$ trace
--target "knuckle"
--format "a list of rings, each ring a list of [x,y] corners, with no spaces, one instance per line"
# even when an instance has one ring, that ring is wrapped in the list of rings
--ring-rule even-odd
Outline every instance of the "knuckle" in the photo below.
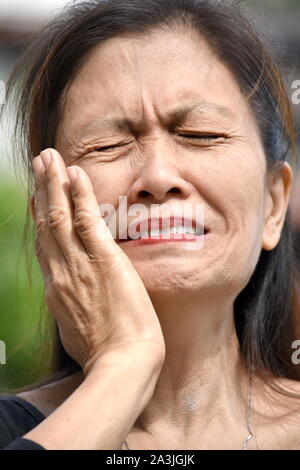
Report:
[[[48,222],[49,226],[51,230],[56,231],[60,229],[62,225],[65,225],[67,221],[68,217],[68,215],[66,209],[62,207],[56,207],[51,206],[49,207]]]
[[[64,289],[64,287],[63,283],[60,278],[55,277],[57,278],[52,278],[51,283],[52,290],[54,289],[55,291],[60,292]]]
[[[52,274],[48,272],[47,274],[44,274],[44,278],[45,292],[47,298],[51,297],[52,296],[53,298],[53,294],[52,290],[53,286],[52,279]]]
[[[49,289],[50,290],[59,292],[58,293],[58,294],[62,293],[67,287],[69,283],[68,281],[68,277],[66,272],[61,265],[57,266],[56,265],[52,265],[50,269],[49,269],[45,278],[45,282]]]
[[[59,175],[54,167],[50,165],[51,166],[48,166],[47,170],[45,173],[45,180],[53,185],[57,185],[60,181]]]
[[[62,292],[65,287],[65,283],[61,277],[52,273],[50,273],[47,278],[47,279],[46,283],[50,291],[53,293],[53,290],[58,292]]]
[[[48,289],[48,296],[53,302],[55,298],[61,305],[67,305],[69,300],[74,296],[74,286],[61,276],[52,275],[47,281],[46,285]]]
[[[42,252],[41,245],[38,238],[36,238],[35,241],[35,253],[39,259],[42,254]]]
[[[56,294],[55,296],[55,291],[51,283],[46,282],[45,285],[44,295],[45,297],[46,302],[49,308],[52,309],[56,303],[57,301]],[[54,312],[54,309],[53,310]]]
[[[45,290],[45,296],[48,301],[49,298],[53,298],[52,287],[52,283],[49,276],[45,276],[44,278]]]
[[[46,229],[47,227],[48,222],[46,217],[44,215],[40,214],[38,214],[36,218],[36,224],[35,222],[36,230],[36,231],[38,235],[42,235]]]
[[[82,209],[77,211],[76,212],[74,220],[74,227],[81,233],[89,232],[94,225],[94,218],[89,210]]]
[[[34,184],[34,188],[37,196],[39,194],[40,190],[43,186],[45,181],[45,177],[43,173],[41,173],[35,177]]]
[[[74,200],[79,200],[84,196],[86,195],[86,191],[84,188],[83,189],[81,184],[80,187],[76,185],[72,187],[72,196]]]
[[[41,187],[43,183],[43,181],[41,177],[42,176],[37,177],[35,178],[34,185],[35,193],[38,194]]]

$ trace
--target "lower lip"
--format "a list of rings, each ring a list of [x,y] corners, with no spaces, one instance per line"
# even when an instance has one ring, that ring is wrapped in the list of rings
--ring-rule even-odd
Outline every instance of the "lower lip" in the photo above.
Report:
[[[181,234],[181,236],[179,239],[178,236],[180,234],[170,234],[167,238],[163,238],[163,233],[157,236],[153,236],[148,238],[142,238],[135,240],[119,240],[119,243],[125,243],[130,246],[153,245],[161,243],[187,242],[191,242],[195,243],[200,241],[207,237],[208,233],[204,234],[206,235],[201,235],[197,236],[193,234]]]

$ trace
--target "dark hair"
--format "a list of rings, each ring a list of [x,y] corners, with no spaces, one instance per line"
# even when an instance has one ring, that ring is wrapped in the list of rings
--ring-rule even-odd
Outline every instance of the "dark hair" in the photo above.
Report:
[[[214,53],[233,73],[243,95],[247,98],[256,118],[264,147],[268,172],[278,171],[283,162],[289,160],[297,166],[295,126],[288,98],[278,65],[264,38],[260,37],[245,15],[239,2],[223,2],[214,0],[95,0],[71,4],[57,17],[45,26],[35,37],[14,69],[9,81],[7,91],[9,96],[15,89],[17,107],[15,156],[14,161],[24,167],[27,177],[28,201],[33,193],[33,174],[31,162],[44,148],[55,147],[55,135],[67,90],[76,74],[94,48],[110,38],[169,29],[177,32],[194,31],[205,38]],[[262,250],[256,267],[248,284],[237,297],[234,304],[235,319],[241,354],[245,364],[266,382],[271,383],[273,378],[282,377],[299,380],[300,376],[299,368],[291,363],[291,355],[295,332],[295,312],[293,297],[295,291],[296,273],[293,235],[288,211],[278,245],[271,251]],[[80,366],[65,353],[55,321],[48,311],[48,320],[54,327],[54,347],[51,365],[52,375],[41,382],[17,390],[29,390],[80,370]],[[29,241],[28,228],[31,223],[31,217],[28,209],[25,222],[24,242]],[[41,322],[47,318],[47,311],[41,317]]]

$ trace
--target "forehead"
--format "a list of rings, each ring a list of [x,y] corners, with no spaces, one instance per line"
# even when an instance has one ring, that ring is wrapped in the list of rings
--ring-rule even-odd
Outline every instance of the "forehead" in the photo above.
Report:
[[[109,126],[111,119],[127,119],[133,122],[151,122],[157,119],[166,120],[184,108],[194,109],[193,113],[201,111],[203,116],[209,115],[218,119],[237,120],[250,118],[251,111],[234,77],[228,68],[215,56],[205,40],[195,33],[183,33],[179,35],[169,31],[156,31],[147,35],[118,37],[114,38],[95,48],[85,61],[68,90],[63,107],[62,118],[69,128],[80,132],[89,126],[102,125]],[[200,102],[200,109],[196,106]]]

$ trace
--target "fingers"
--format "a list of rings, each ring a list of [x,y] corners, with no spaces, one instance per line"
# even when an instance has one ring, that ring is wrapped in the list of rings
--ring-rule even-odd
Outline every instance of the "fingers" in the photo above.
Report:
[[[79,254],[87,256],[84,247],[73,226],[73,206],[70,188],[70,182],[63,159],[57,151],[53,149],[46,149],[41,155],[45,166],[45,175],[47,184],[48,210],[48,221],[49,227],[63,254],[67,264],[71,264],[74,260],[79,258]],[[49,162],[47,165],[47,157],[49,156]]]
[[[82,241],[85,247],[86,252],[91,259],[98,259],[103,260],[106,254],[112,256],[116,251],[117,246],[110,231],[101,215],[97,199],[94,192],[92,184],[89,177],[83,169],[77,166],[71,166],[67,170],[71,183],[71,192],[74,204],[74,226]]]
[[[63,258],[63,254],[60,248],[48,227],[48,202],[46,185],[44,173],[44,167],[40,157],[35,157],[32,162],[35,173],[35,188],[34,207],[33,209],[35,221],[36,236],[35,243],[35,251],[45,280],[47,280],[50,275],[50,271],[61,262]]]
[[[62,263],[76,270],[81,266],[85,259],[97,259],[104,263],[118,260],[116,254],[123,252],[114,241],[111,233],[100,213],[97,199],[95,195],[91,181],[85,171],[78,166],[67,168],[60,154],[55,149],[45,149],[40,156],[33,160],[33,167],[41,166],[40,173],[36,180],[36,193],[34,210],[36,219],[36,226],[39,242],[36,246],[44,270],[47,270],[47,261],[50,269],[54,275],[59,268],[63,268]],[[78,177],[72,178],[72,170],[78,173]]]

